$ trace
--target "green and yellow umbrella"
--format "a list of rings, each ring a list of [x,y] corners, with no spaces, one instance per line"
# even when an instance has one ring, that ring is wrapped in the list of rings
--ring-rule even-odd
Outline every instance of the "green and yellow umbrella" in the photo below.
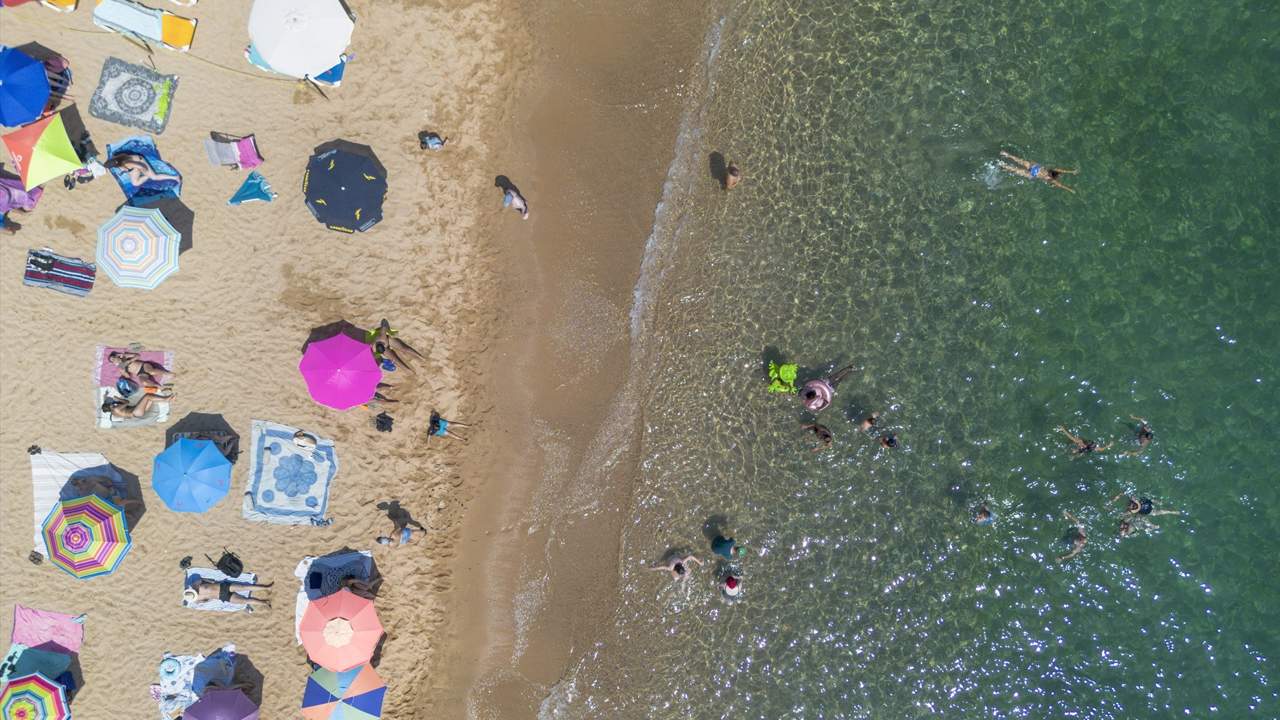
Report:
[[[38,673],[8,679],[0,692],[0,720],[64,720],[70,716],[64,688],[59,684]]]
[[[123,511],[110,501],[95,495],[57,502],[42,526],[42,535],[47,547],[49,560],[74,577],[82,579],[109,574],[116,569],[132,545]]]
[[[78,169],[83,165],[70,141],[61,114],[53,114],[13,132],[4,135],[3,140],[13,160],[15,169],[21,178],[25,188],[29,190],[50,180]]]

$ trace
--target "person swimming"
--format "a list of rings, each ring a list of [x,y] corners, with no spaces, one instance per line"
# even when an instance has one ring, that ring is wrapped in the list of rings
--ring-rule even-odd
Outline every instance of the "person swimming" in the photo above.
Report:
[[[814,452],[822,451],[831,447],[834,439],[833,433],[825,425],[814,423],[802,425],[802,429],[810,431],[814,436],[818,443],[813,449]]]
[[[653,571],[666,571],[670,573],[673,579],[680,581],[687,579],[689,572],[689,564],[692,563],[701,566],[702,562],[696,557],[691,554],[682,558],[674,555],[666,564],[648,568]]]
[[[1124,514],[1131,516],[1137,515],[1144,516],[1175,515],[1180,515],[1181,511],[1171,510],[1155,510],[1153,501],[1149,498],[1145,497],[1135,497],[1122,492],[1113,497],[1110,502],[1115,502],[1123,498],[1127,499]]]
[[[1146,420],[1137,416],[1131,415],[1131,419],[1139,423],[1135,429],[1135,438],[1138,445],[1138,449],[1127,452],[1124,455],[1131,456],[1136,456],[1144,453],[1155,437],[1152,429]]]
[[[1074,456],[1079,456],[1105,452],[1114,443],[1107,443],[1106,445],[1100,446],[1093,442],[1074,435],[1068,431],[1065,427],[1060,425],[1057,429],[1067,437],[1071,441],[1074,446],[1072,451]]]
[[[1012,164],[997,160],[998,167],[1006,172],[1030,179],[1046,182],[1054,187],[1074,193],[1073,189],[1061,183],[1060,179],[1063,174],[1076,174],[1079,170],[1062,168],[1047,168],[1039,164],[1028,161],[1001,150],[999,155],[1013,162]]]
[[[880,412],[872,412],[859,423],[860,430],[864,432],[868,432],[874,428],[880,415]]]
[[[974,515],[974,523],[980,525],[991,525],[994,523],[995,517],[994,513],[990,510],[986,503],[980,505]]]
[[[898,447],[898,441],[895,434],[891,432],[887,432],[879,437],[879,442],[882,447],[888,449],[893,449]]]
[[[806,382],[801,389],[800,395],[806,409],[815,413],[822,411],[831,404],[838,384],[848,376],[854,369],[854,365],[849,365],[829,375]]]
[[[1082,551],[1087,543],[1087,536],[1084,526],[1077,518],[1067,511],[1064,511],[1064,517],[1074,524],[1064,539],[1072,546],[1070,552],[1057,558],[1057,562],[1061,563],[1074,557]]]

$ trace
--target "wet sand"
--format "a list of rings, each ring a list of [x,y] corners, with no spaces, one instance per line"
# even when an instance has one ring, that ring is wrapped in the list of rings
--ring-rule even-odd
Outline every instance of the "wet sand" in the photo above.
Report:
[[[469,508],[462,535],[450,613],[455,631],[436,671],[441,709],[446,717],[532,717],[572,660],[590,647],[598,629],[610,620],[616,596],[619,533],[632,482],[638,409],[634,398],[621,398],[631,363],[630,313],[644,250],[673,151],[678,121],[686,106],[687,85],[711,18],[707,6],[689,2],[640,8],[620,1],[581,5],[565,2],[518,7],[527,36],[529,70],[522,73],[511,119],[515,131],[499,154],[531,204],[532,218],[526,223],[504,225],[502,234],[505,285],[501,297],[506,322],[484,385],[492,395],[491,437],[498,444],[482,472],[492,478]]]

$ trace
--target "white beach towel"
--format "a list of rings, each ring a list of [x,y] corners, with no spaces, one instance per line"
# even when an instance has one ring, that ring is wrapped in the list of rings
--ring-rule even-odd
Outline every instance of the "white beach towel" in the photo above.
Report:
[[[71,475],[77,471],[110,464],[104,455],[93,453],[61,453],[46,451],[41,452],[30,456],[33,496],[33,550],[47,557],[47,549],[41,533],[41,526],[59,499],[60,490],[70,479]]]
[[[245,518],[260,522],[296,525],[328,525],[333,521],[326,517],[330,486],[339,469],[334,441],[308,433],[315,441],[315,448],[300,447],[293,440],[299,429],[266,421],[254,420],[251,427],[249,480],[243,500],[242,513]]]
[[[305,591],[305,582],[315,556],[306,556],[296,567],[294,574],[299,580],[299,587],[296,598],[295,607],[295,638],[296,644],[301,645],[300,628],[300,623],[309,601],[308,597]]]
[[[109,413],[103,412],[101,408],[108,394],[112,392],[111,388],[96,388],[95,413],[97,427],[101,429],[114,429],[167,423],[170,412],[170,402],[162,401],[155,403],[152,411],[140,418],[133,418],[123,419],[115,418]]]
[[[213,568],[193,568],[187,569],[182,590],[184,591],[197,579],[202,579],[215,582],[226,580],[244,583],[256,583],[257,575],[251,572],[245,572],[235,577],[230,577]],[[247,610],[249,606],[244,604],[238,604],[216,600],[204,600],[191,603],[183,596],[180,603],[185,607],[201,610],[208,610],[222,612],[237,612]],[[232,589],[238,593],[253,598],[253,589]]]

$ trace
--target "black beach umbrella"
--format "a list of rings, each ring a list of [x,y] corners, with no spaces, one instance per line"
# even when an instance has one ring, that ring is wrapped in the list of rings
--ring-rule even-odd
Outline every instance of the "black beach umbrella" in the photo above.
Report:
[[[235,463],[239,454],[239,436],[221,414],[192,412],[166,429],[166,448],[181,438],[210,440],[230,462]]]
[[[305,353],[308,346],[312,343],[324,340],[340,335],[345,335],[360,342],[366,342],[367,331],[345,320],[339,320],[311,329],[302,347],[301,352]]]
[[[148,198],[136,206],[141,207],[154,207],[160,210],[162,214],[172,227],[180,233],[181,237],[179,248],[180,255],[193,248],[193,239],[194,212],[179,199],[172,197],[156,198]]]
[[[382,219],[382,206],[387,188],[387,173],[370,147],[341,140],[334,140],[316,148],[304,174],[303,189],[306,204],[316,218],[330,229],[349,233],[367,230]]]

